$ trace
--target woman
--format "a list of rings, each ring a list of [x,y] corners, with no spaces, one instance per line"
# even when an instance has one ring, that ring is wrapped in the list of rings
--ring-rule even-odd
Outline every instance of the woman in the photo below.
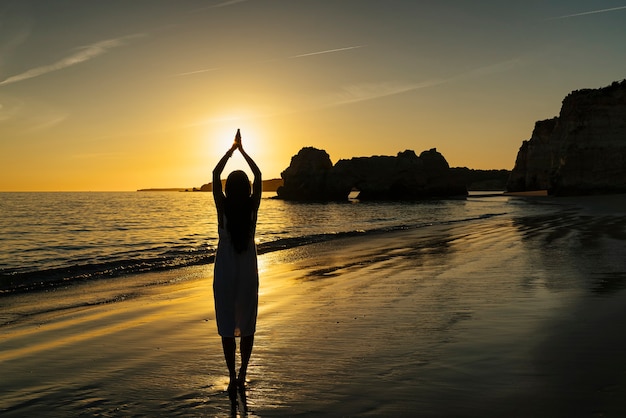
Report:
[[[213,288],[218,332],[221,336],[224,354],[230,377],[229,391],[244,387],[247,369],[253,346],[258,303],[258,274],[256,248],[254,240],[258,209],[260,204],[262,189],[261,172],[253,160],[243,149],[239,130],[237,130],[235,141],[213,170],[213,193],[217,212],[219,241],[215,259]],[[239,170],[231,172],[226,181],[225,195],[222,191],[221,174],[228,160],[238,148],[254,174],[254,180],[252,190],[246,173]],[[238,377],[235,372],[236,341],[235,337],[240,337],[241,366]]]

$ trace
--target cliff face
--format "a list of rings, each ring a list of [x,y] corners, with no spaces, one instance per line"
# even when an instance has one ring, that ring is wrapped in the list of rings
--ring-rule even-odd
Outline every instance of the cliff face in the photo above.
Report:
[[[277,190],[278,198],[288,200],[309,201],[346,200],[353,187],[359,190],[359,200],[408,200],[424,198],[467,194],[465,184],[460,175],[450,169],[444,157],[434,149],[424,152],[418,157],[415,152],[409,150],[399,153],[396,157],[388,156],[359,157],[348,160],[340,160],[333,166],[326,151],[310,148],[304,148],[291,160],[291,164],[281,175],[285,184]]]
[[[626,80],[600,89],[588,89],[571,92],[564,100],[558,117],[536,123],[531,138],[523,143],[518,153],[515,165],[507,185],[507,190],[511,192],[547,189],[551,194],[564,195],[626,192]]]

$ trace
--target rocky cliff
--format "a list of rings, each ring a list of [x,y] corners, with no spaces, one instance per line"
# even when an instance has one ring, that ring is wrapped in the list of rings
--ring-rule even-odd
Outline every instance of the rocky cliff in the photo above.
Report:
[[[626,80],[600,89],[588,89],[575,91],[569,94],[563,101],[559,117],[537,122],[530,139],[523,142],[507,185],[507,191],[513,192],[539,190],[548,190],[550,194],[561,195],[608,193],[626,192]]]
[[[281,173],[284,183],[277,191],[278,198],[299,201],[331,201],[347,200],[349,193],[354,189],[359,190],[359,200],[411,200],[432,197],[467,195],[464,179],[456,172],[450,169],[444,157],[434,149],[422,152],[419,157],[411,150],[401,152],[396,156],[384,156],[360,157],[339,161],[334,166],[325,150],[309,147],[301,149],[292,159],[289,167]]]

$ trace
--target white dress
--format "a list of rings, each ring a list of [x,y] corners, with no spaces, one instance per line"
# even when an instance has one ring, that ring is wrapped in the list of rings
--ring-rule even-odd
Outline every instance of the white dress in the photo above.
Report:
[[[258,289],[259,283],[256,247],[253,233],[247,249],[241,253],[237,253],[231,240],[230,235],[226,227],[226,216],[218,230],[219,240],[215,258],[213,286],[217,326],[219,335],[223,337],[230,337],[249,336],[255,334],[258,306]]]

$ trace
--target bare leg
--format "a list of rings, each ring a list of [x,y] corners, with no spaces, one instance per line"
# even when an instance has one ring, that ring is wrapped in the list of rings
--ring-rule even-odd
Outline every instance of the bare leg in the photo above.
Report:
[[[236,351],[236,341],[234,337],[222,337],[222,343],[225,359],[229,372],[230,382],[229,386],[229,390],[233,388],[230,387],[236,385],[235,357]]]
[[[244,388],[247,370],[253,347],[254,339],[254,335],[250,335],[241,338],[240,348],[241,354],[241,360],[242,362],[237,381],[240,388]]]

